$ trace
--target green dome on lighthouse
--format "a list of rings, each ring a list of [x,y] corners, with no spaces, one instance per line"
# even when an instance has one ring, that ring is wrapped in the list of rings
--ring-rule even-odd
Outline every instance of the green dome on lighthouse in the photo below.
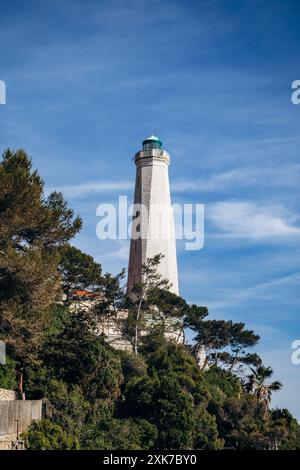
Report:
[[[162,149],[162,143],[160,140],[160,139],[153,135],[152,135],[147,138],[143,140],[143,150],[156,149]]]

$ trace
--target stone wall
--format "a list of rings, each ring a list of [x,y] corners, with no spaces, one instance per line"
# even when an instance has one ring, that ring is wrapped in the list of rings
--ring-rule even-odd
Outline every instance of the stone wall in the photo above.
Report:
[[[12,390],[9,390],[0,388],[0,401],[4,401],[2,400],[9,401],[16,400],[17,396],[16,392]]]
[[[152,149],[150,150],[142,150],[135,155],[135,162],[137,167],[136,174],[134,201],[135,206],[133,215],[132,234],[130,248],[128,275],[128,292],[130,292],[135,284],[142,281],[142,264],[146,263],[147,259],[152,257],[160,253],[164,255],[157,269],[158,273],[165,279],[169,280],[171,284],[170,291],[178,295],[178,280],[175,235],[173,212],[171,204],[168,170],[170,159],[169,154],[163,150]],[[140,237],[135,238],[138,233],[136,228],[140,224]]]
[[[20,440],[17,440],[17,436],[16,433],[11,433],[13,434],[9,434],[2,436],[0,436],[0,451],[3,450],[13,450],[16,448],[23,448],[25,447],[21,444]]]

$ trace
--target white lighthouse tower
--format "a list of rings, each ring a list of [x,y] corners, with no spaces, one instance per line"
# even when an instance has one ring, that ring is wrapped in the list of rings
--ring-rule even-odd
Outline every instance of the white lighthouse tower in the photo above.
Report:
[[[163,257],[158,269],[163,279],[167,279],[171,285],[170,291],[179,295],[175,235],[173,212],[171,203],[168,170],[170,155],[163,149],[162,142],[156,137],[152,135],[143,141],[143,149],[135,154],[136,173],[132,230],[128,274],[128,293],[138,283],[142,281],[142,265],[146,263],[147,259],[161,253]]]

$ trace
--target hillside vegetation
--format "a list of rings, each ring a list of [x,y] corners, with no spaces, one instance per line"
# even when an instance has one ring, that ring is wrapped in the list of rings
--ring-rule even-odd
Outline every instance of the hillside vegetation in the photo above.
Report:
[[[270,409],[271,395],[283,386],[273,378],[273,369],[264,365],[254,349],[260,338],[243,324],[220,320],[210,320],[206,307],[190,305],[182,298],[168,292],[168,283],[158,275],[157,268],[161,258],[159,254],[143,265],[145,281],[136,286],[134,300],[127,298],[123,285],[124,273],[114,276],[102,273],[101,266],[89,255],[72,246],[71,240],[81,228],[82,221],[69,207],[62,194],[55,192],[45,198],[44,183],[25,152],[7,150],[0,165],[0,339],[6,342],[8,357],[6,365],[0,365],[0,387],[15,388],[31,399],[43,398],[45,402],[45,419],[33,424],[23,436],[28,449],[216,449],[300,449],[300,426],[287,409]],[[132,347],[132,352],[118,351],[107,344],[97,328],[109,321],[117,324],[123,337]],[[69,309],[74,288],[86,288],[100,295],[89,312],[81,310],[79,303],[76,309]],[[185,336],[186,331],[193,332],[193,341],[189,344]],[[127,310],[127,318],[118,318],[119,310]],[[173,334],[174,341],[166,341],[166,334]],[[67,299],[62,303],[63,290]]]

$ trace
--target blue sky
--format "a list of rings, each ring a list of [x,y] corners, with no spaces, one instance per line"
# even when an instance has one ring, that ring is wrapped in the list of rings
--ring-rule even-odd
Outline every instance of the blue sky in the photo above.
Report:
[[[208,306],[212,317],[243,321],[261,335],[259,350],[265,361],[275,369],[275,377],[285,384],[283,391],[274,396],[273,405],[288,407],[300,418],[300,367],[291,363],[291,342],[300,338],[299,317],[299,300],[300,262],[299,181],[300,106],[291,104],[291,82],[300,78],[299,48],[300,44],[300,6],[298,1],[217,0],[203,1],[133,1],[33,0],[29,2],[0,0],[0,79],[6,81],[8,104],[0,106],[0,149],[24,147],[45,179],[47,189],[62,189],[71,206],[83,217],[84,227],[74,243],[102,263],[104,271],[116,272],[127,265],[128,241],[99,241],[96,237],[96,206],[104,202],[117,202],[119,195],[133,196],[134,166],[131,158],[140,148],[142,139],[153,132],[161,138],[172,159],[170,173],[173,202],[205,203],[205,246],[200,252],[187,252],[178,242],[178,259],[181,294],[189,301]]]

